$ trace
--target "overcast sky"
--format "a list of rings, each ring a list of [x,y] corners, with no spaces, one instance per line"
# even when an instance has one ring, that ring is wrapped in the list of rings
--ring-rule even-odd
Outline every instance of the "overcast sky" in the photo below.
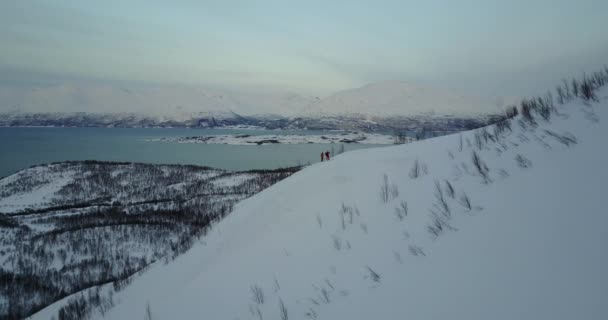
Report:
[[[65,0],[7,0],[0,2],[0,86],[30,86],[90,81],[200,85],[234,89],[289,90],[304,94],[322,96],[335,91],[384,80],[399,80],[454,89],[464,92],[498,95],[527,95],[551,88],[563,77],[594,71],[608,62],[608,0],[553,0],[369,1],[317,1],[313,0],[297,1],[203,1],[108,0],[100,1]]]

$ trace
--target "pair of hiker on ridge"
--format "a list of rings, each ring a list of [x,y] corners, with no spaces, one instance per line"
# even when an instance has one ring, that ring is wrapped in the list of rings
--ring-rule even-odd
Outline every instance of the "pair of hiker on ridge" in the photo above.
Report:
[[[321,162],[323,162],[325,160],[329,161],[330,159],[330,152],[328,151],[325,152],[321,152]]]

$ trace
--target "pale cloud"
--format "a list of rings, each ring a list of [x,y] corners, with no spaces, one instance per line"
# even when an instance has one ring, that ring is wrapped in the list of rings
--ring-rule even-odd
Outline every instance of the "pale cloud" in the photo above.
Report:
[[[73,0],[33,0],[29,1],[3,1],[0,5],[0,39],[2,46],[0,53],[0,80],[5,85],[29,82],[98,81],[215,86],[229,88],[292,91],[315,95],[326,95],[335,91],[382,80],[403,80],[473,92],[480,90],[499,95],[525,95],[550,88],[564,76],[575,76],[584,71],[590,72],[607,63],[608,41],[604,34],[608,27],[608,2],[595,0],[571,1],[560,0],[514,1],[469,0],[465,1],[304,1],[117,1],[90,2]]]

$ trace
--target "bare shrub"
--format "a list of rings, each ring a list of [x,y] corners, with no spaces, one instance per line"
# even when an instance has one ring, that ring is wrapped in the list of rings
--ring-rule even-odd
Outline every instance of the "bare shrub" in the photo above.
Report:
[[[518,115],[518,111],[516,106],[512,105],[513,106],[508,106],[505,111],[505,115],[507,118],[508,119],[513,118]]]
[[[449,197],[453,199],[455,198],[455,191],[451,183],[447,180],[445,180],[446,190]]]
[[[433,221],[431,225],[427,226],[427,231],[433,235],[434,235],[435,238],[439,236],[442,232],[443,234],[444,229],[443,225],[442,220],[441,220],[437,218],[435,219],[433,219]]]
[[[462,134],[459,134],[459,152],[462,152],[463,148],[463,141]]]
[[[409,244],[408,249],[410,253],[411,254],[415,256],[426,256],[426,255],[422,248],[418,246],[414,245],[410,245]]]
[[[500,135],[508,130],[512,133],[511,119],[505,119],[505,120],[497,122],[495,125],[494,132],[494,136],[498,139]]]
[[[390,191],[390,195],[391,199],[395,199],[396,198],[399,196],[399,190],[396,184],[392,184],[389,191]]]
[[[435,190],[434,194],[436,201],[434,205],[444,216],[449,217],[451,216],[451,211],[449,206],[444,196],[443,190],[440,185],[439,181],[435,181]]]
[[[487,144],[489,139],[490,140],[493,142],[497,142],[496,138],[489,132],[485,129],[487,128],[483,128],[482,127],[481,132],[486,144]]]
[[[594,85],[593,81],[590,79],[585,75],[581,84],[581,98],[582,98],[587,101],[595,101],[595,102],[599,101],[596,95],[595,94],[595,90],[597,89]]]
[[[253,302],[259,305],[263,304],[264,302],[264,295],[263,291],[261,287],[257,285],[253,285],[252,287],[251,285],[252,298]]]
[[[564,91],[561,86],[557,86],[556,88],[557,98],[557,102],[560,104],[564,104],[566,99],[565,96]]]
[[[535,102],[532,100],[528,100],[524,99],[521,103],[521,113],[524,120],[529,124],[533,126],[536,125],[536,121],[534,120],[534,116],[532,115],[532,111],[534,107]]]
[[[263,316],[260,308],[258,307],[256,307],[255,310],[255,314],[257,315],[258,319],[259,320],[263,320]]]
[[[153,320],[151,309],[149,302],[147,302],[146,307],[145,313],[144,320]]]
[[[313,320],[317,320],[318,318],[317,312],[312,308],[308,308],[310,309],[305,313],[305,316],[309,319]]]
[[[342,242],[341,238],[335,235],[332,235],[332,242],[334,247],[337,251],[341,251],[342,247]]]
[[[537,98],[538,103],[537,104],[537,113],[541,115],[541,116],[545,121],[549,121],[552,113],[556,112],[556,109],[555,109],[553,96],[551,92],[547,92],[543,98]]]
[[[518,154],[515,159],[519,167],[524,168],[528,168],[532,166],[532,162],[521,154]]]
[[[470,200],[468,196],[463,192],[459,200],[459,203],[469,211],[472,209],[471,201]]]
[[[433,235],[436,238],[444,232],[450,230],[454,231],[457,228],[452,227],[448,222],[449,217],[443,216],[431,210],[432,216],[432,222],[431,224],[427,226],[427,231]]]
[[[572,134],[567,132],[561,135],[549,130],[544,130],[547,134],[555,139],[559,142],[567,146],[569,146],[572,144],[577,144],[578,142],[576,137]]]
[[[574,97],[578,97],[579,95],[579,85],[575,77],[574,79],[573,77],[572,82],[572,92]]]
[[[384,173],[382,183],[380,187],[380,198],[382,202],[386,203],[391,200],[396,198],[399,194],[399,191],[397,185],[393,184],[389,184],[388,176]]]
[[[491,180],[489,176],[489,169],[487,166],[475,151],[473,151],[472,156],[472,161],[478,173],[482,178],[484,183],[488,183],[492,181]]]
[[[352,225],[354,221],[354,213],[356,212],[358,216],[360,214],[358,208],[350,206],[345,205],[343,202],[339,211],[340,218],[341,224],[342,229],[345,230],[347,225],[347,224]]]
[[[289,319],[288,315],[288,311],[282,299],[280,297],[279,299],[279,308],[280,312],[281,320],[287,320]]]
[[[380,197],[381,201],[385,203],[388,202],[389,198],[389,189],[388,176],[385,174],[384,173],[382,183],[380,187]]]
[[[407,217],[408,211],[408,207],[407,202],[402,200],[400,203],[400,206],[395,208],[395,215],[400,219],[398,220],[403,220],[406,215]]]
[[[571,101],[573,97],[572,92],[569,85],[568,81],[566,79],[562,79],[563,86],[564,92],[564,96],[566,101]]]
[[[483,137],[480,131],[475,131],[474,136],[475,140],[474,141],[475,146],[478,150],[482,150],[483,146]]]
[[[369,276],[372,281],[376,283],[380,283],[381,281],[381,276],[375,271],[370,267],[368,266],[366,266],[367,271],[369,272]]]
[[[428,169],[426,165],[427,164],[422,163],[417,159],[416,159],[413,166],[410,170],[409,174],[410,178],[415,179],[423,175],[428,174]]]
[[[321,301],[326,304],[329,304],[331,301],[330,297],[329,292],[326,288],[321,288]]]
[[[336,290],[335,289],[334,285],[327,279],[325,279],[325,282],[332,291]]]

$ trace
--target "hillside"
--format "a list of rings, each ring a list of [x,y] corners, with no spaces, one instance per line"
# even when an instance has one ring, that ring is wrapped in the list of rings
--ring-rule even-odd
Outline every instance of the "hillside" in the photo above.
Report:
[[[235,172],[195,166],[86,161],[82,162],[65,162],[31,167],[0,180],[0,319],[21,319],[70,294],[110,282],[113,288],[120,288],[128,283],[128,278],[156,261],[168,262],[191,247],[196,240],[206,233],[211,224],[227,214],[235,203],[256,193],[295,172],[298,168]]]
[[[561,105],[545,120],[534,110],[529,117],[519,116],[490,127],[398,146],[349,152],[327,162],[312,165],[256,195],[236,205],[235,210],[217,225],[189,251],[169,264],[156,263],[149,271],[133,279],[132,284],[113,295],[114,308],[103,311],[105,319],[439,319],[605,319],[608,281],[608,239],[605,197],[608,156],[605,139],[608,135],[608,89],[597,93],[600,102],[591,104],[577,100]],[[68,299],[40,311],[31,319],[49,319]],[[96,309],[93,316],[102,320],[102,314]]]

